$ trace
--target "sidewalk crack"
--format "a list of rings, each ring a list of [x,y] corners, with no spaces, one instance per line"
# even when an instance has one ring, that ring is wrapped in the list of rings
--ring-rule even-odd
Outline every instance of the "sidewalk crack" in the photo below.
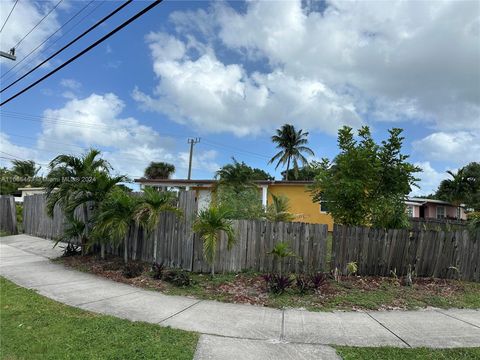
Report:
[[[174,317],[187,310],[198,304],[204,300],[198,300],[198,301],[177,312],[158,322],[158,324],[160,324],[168,320],[173,317]]]
[[[452,315],[450,315],[439,310],[434,310],[437,312],[446,316],[462,322],[480,329],[480,326],[477,325],[469,322],[465,320],[458,318]]]

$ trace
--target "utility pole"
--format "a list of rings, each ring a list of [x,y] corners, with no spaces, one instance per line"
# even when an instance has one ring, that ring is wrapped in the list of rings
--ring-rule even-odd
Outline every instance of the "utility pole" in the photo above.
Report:
[[[11,48],[9,52],[9,53],[1,51],[0,52],[0,57],[4,57],[14,61],[16,60],[15,52],[15,48]]]
[[[190,145],[189,165],[188,172],[188,180],[192,179],[191,178],[192,163],[193,153],[193,149],[194,145],[200,142],[200,138],[190,138],[189,137],[188,142]]]

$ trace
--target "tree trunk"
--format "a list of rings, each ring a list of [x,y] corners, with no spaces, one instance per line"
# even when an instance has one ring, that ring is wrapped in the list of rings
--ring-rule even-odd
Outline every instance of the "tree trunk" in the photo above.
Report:
[[[124,241],[124,263],[127,264],[128,262],[128,232],[125,236]]]
[[[289,169],[290,163],[290,157],[288,157],[287,166],[286,174],[285,179],[287,182],[288,180]]]
[[[214,260],[211,265],[211,275],[213,279],[214,276]]]
[[[83,207],[83,214],[85,227],[84,230],[84,234],[85,234],[82,238],[82,255],[85,255],[86,253],[86,243],[88,240],[88,210],[87,205],[85,202],[82,207]]]
[[[100,248],[101,254],[101,259],[105,259],[105,244],[102,243],[101,246],[101,250]]]

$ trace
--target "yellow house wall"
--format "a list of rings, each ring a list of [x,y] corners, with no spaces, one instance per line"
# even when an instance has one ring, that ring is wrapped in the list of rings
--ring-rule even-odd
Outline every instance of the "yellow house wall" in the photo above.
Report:
[[[268,204],[270,204],[272,200],[271,194],[273,194],[277,196],[282,195],[288,198],[290,207],[289,211],[298,216],[294,221],[310,223],[328,224],[328,231],[333,231],[333,219],[329,214],[320,212],[320,205],[313,202],[310,193],[305,185],[269,185],[268,190]]]

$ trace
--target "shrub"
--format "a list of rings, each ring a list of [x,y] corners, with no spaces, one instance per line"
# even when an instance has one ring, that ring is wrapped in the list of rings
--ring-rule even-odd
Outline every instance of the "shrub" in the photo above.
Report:
[[[73,243],[69,243],[65,246],[61,248],[63,249],[62,257],[67,257],[76,256],[81,254],[81,250],[79,245],[71,244]]]
[[[164,272],[162,279],[178,287],[187,287],[191,285],[192,281],[190,275],[186,272],[182,270],[179,271],[175,270],[169,270],[171,271]]]
[[[134,278],[139,276],[143,273],[144,269],[143,265],[138,263],[132,262],[125,264],[122,271],[122,275],[126,278]]]
[[[310,275],[310,279],[311,285],[314,290],[317,290],[323,286],[327,281],[327,275],[324,273],[317,273]]]
[[[307,293],[311,291],[317,290],[326,283],[327,278],[326,274],[322,273],[316,273],[308,275],[301,274],[296,276],[296,287],[299,293],[303,294]]]
[[[164,270],[165,270],[164,265],[162,264],[153,263],[151,269],[151,276],[153,279],[160,280],[162,279]]]
[[[267,274],[263,276],[263,277],[266,282],[267,288],[268,291],[275,294],[280,294],[285,293],[286,289],[290,287],[293,281],[292,280],[288,275],[272,274]]]
[[[350,275],[356,274],[358,270],[358,267],[356,262],[349,262],[347,265],[347,274]]]

